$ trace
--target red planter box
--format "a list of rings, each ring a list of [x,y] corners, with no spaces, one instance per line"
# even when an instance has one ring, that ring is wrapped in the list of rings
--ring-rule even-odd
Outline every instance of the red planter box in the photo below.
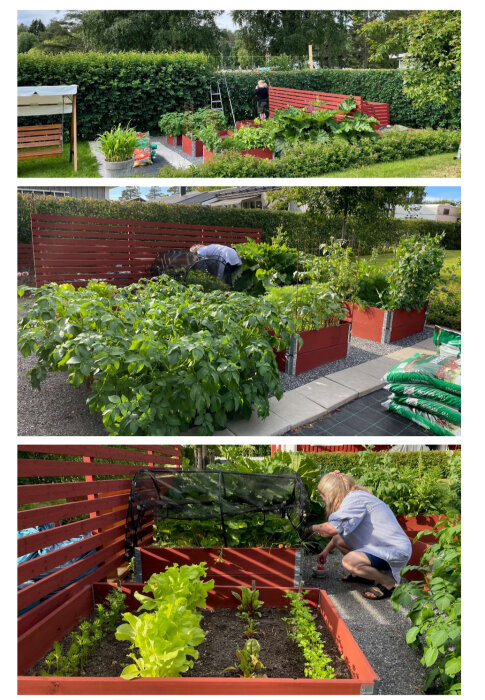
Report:
[[[266,158],[270,160],[273,159],[273,152],[268,148],[257,148],[255,149],[242,150],[238,152],[243,155],[250,155],[254,156],[258,158],[264,159]]]
[[[430,530],[447,516],[443,515],[429,515],[407,516],[399,515],[396,516],[399,523],[410,539],[413,540],[419,532],[426,530]],[[423,536],[420,540],[421,542],[430,543],[436,543],[437,539],[433,534]]]
[[[356,337],[383,343],[390,343],[420,332],[424,329],[426,318],[426,306],[419,310],[408,311],[404,310],[390,311],[373,307],[361,309],[355,304],[346,304],[349,314],[348,318],[352,323],[352,335]]]
[[[193,140],[188,137],[184,134],[182,137],[182,148],[183,152],[190,156],[195,157],[203,157],[203,144],[201,140]]]
[[[54,677],[20,676],[18,682],[18,693],[22,695],[48,695],[55,694],[78,695],[224,695],[326,695],[373,694],[378,677],[328,596],[323,590],[309,589],[306,599],[310,602],[316,614],[323,619],[351,673],[352,679],[225,678],[214,677],[168,678],[147,678],[128,680],[117,677]],[[80,617],[88,616],[96,603],[101,603],[114,586],[106,583],[99,583],[83,589],[75,598],[56,610],[34,635],[30,630],[19,642],[19,658],[20,673],[24,673],[52,647],[54,641],[59,640],[77,625]],[[234,587],[215,587],[207,597],[207,609],[235,609],[238,603],[231,592]],[[285,588],[261,589],[261,597],[265,607],[286,607]],[[121,590],[126,593],[126,604],[133,611],[140,606],[133,593],[142,590],[143,584],[124,584]]]
[[[204,163],[208,162],[213,160],[214,154],[214,152],[208,149],[207,149],[205,145],[203,145],[203,153]],[[222,130],[224,131],[219,131],[218,134],[224,141],[224,137],[231,136],[233,135],[233,132],[228,130]]]
[[[298,586],[301,578],[301,551],[293,548],[222,548],[187,548],[141,547],[135,549],[135,581],[140,582],[148,580],[153,573],[160,573],[173,564],[192,564],[207,563],[207,572],[206,579],[214,579],[216,586],[251,586],[254,580],[257,587],[285,586],[289,587]]]
[[[167,143],[168,145],[173,146],[181,146],[182,144],[182,137],[181,135],[175,136],[176,137],[167,135],[166,137]]]
[[[303,347],[299,348],[295,337],[290,348],[285,351],[276,352],[277,363],[279,369],[293,376],[330,362],[347,357],[351,325],[348,321],[342,321],[339,326],[328,327],[313,331],[304,331],[299,334],[303,341]]]

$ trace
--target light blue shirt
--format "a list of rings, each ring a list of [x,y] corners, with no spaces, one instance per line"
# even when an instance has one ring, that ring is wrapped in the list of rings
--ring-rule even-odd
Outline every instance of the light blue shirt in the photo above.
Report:
[[[231,247],[218,244],[211,244],[207,246],[204,246],[197,251],[198,255],[202,257],[218,256],[223,258],[228,264],[235,265],[241,265],[242,261],[236,251]]]
[[[332,524],[348,545],[354,551],[363,551],[374,555],[388,562],[395,580],[400,583],[400,571],[407,563],[411,555],[412,547],[410,540],[402,529],[390,508],[382,501],[366,491],[356,490],[348,493],[343,500],[339,509],[329,516],[328,522]]]

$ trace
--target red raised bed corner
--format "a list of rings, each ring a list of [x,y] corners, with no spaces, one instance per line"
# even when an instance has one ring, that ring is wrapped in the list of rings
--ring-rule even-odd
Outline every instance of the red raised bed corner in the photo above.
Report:
[[[342,321],[339,326],[332,326],[313,331],[305,331],[298,333],[304,342],[300,349],[295,337],[292,342],[290,348],[285,351],[276,352],[277,363],[280,370],[292,375],[298,374],[339,359],[345,358],[348,352],[351,324],[347,321]]]
[[[208,162],[213,160],[214,155],[214,151],[209,150],[204,144],[203,147],[203,153],[204,163]],[[218,131],[218,134],[224,141],[224,137],[231,136],[233,135],[233,132],[228,130]]]
[[[373,694],[378,677],[331,601],[323,590],[309,589],[307,597],[317,615],[321,617],[329,630],[351,674],[351,679],[226,678],[214,677],[147,678],[128,680],[117,677],[57,677],[19,676],[18,693],[22,695],[58,694],[75,695],[224,695],[346,695]],[[48,649],[77,625],[80,617],[89,615],[95,604],[102,602],[113,586],[106,583],[97,583],[90,587],[84,587],[76,603],[55,611],[38,632],[48,644]],[[217,586],[208,594],[207,605],[209,609],[236,608],[237,602],[232,593],[232,587]],[[260,590],[265,607],[286,608],[285,588],[268,588]],[[33,658],[29,650],[32,635],[27,635],[20,644],[18,656],[21,673],[25,673],[42,655]],[[129,609],[136,610],[140,604],[133,596],[135,591],[141,591],[143,584],[126,584],[122,586]],[[29,658],[28,666],[24,660],[26,653]]]
[[[406,310],[389,311],[375,307],[359,308],[357,304],[348,303],[347,307],[352,325],[352,335],[356,337],[383,343],[390,343],[423,331],[426,320],[426,306],[419,310],[406,311]]]
[[[182,137],[181,135],[175,136],[171,136],[167,135],[166,137],[167,143],[168,145],[173,146],[181,146],[182,144]]]
[[[191,140],[188,136],[184,135],[182,137],[182,148],[183,152],[190,156],[195,157],[203,157],[203,144],[201,140]]]
[[[227,586],[251,586],[254,580],[257,587],[281,586],[291,587],[300,585],[301,551],[291,548],[222,548],[188,548],[140,547],[135,550],[135,580],[139,582],[148,580],[153,573],[159,573],[175,563],[180,565],[204,562],[208,564],[206,579],[214,579],[216,585]]]

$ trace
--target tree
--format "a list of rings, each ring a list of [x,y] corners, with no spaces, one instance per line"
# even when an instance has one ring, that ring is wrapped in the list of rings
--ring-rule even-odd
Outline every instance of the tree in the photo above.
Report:
[[[457,10],[427,10],[384,23],[375,21],[370,22],[361,29],[369,41],[372,61],[377,61],[390,54],[405,53],[405,67],[403,71],[404,93],[411,98],[416,107],[424,108],[430,105],[446,105],[451,109],[458,108],[460,103],[461,66],[461,12]],[[384,40],[380,39],[384,31]]]
[[[26,53],[32,48],[39,44],[39,39],[36,35],[29,32],[22,32],[18,34],[18,53]]]
[[[374,22],[375,41],[378,43],[385,40],[385,27],[387,22],[408,16],[417,12],[416,10],[357,10],[352,13],[352,17],[348,27],[348,33],[346,54],[345,61],[345,67],[350,68],[359,68],[368,69],[370,60],[369,42],[362,30],[364,26],[371,22]],[[397,60],[390,58],[387,54],[374,62],[374,67],[383,68],[393,68],[397,66]]]
[[[46,31],[46,28],[42,20],[38,19],[34,19],[31,23],[29,28],[29,32],[38,36],[42,34]]]
[[[158,186],[151,186],[146,196],[147,201],[156,201],[160,199],[164,196],[164,193],[162,188]]]
[[[347,226],[350,220],[357,219],[369,221],[392,216],[396,205],[401,205],[407,209],[413,204],[422,202],[425,192],[425,187],[337,187],[303,187],[283,188],[266,193],[269,200],[274,208],[287,208],[291,201],[307,206],[309,212],[323,215],[327,217],[342,217],[341,237],[347,240]],[[350,237],[351,245],[356,242]]]
[[[128,186],[123,189],[120,197],[120,201],[130,201],[138,198],[142,198],[140,188],[137,186]]]
[[[211,54],[217,55],[221,32],[214,19],[224,11],[219,10],[81,10],[67,13],[65,20],[75,25],[82,38],[85,51],[104,51],[108,52],[125,51],[204,51]]]

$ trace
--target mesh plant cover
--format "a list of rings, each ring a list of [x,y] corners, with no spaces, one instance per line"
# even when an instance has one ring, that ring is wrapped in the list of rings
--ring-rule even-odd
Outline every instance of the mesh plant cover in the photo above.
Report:
[[[126,523],[125,556],[130,560],[140,543],[142,535],[146,534],[152,520],[156,522],[162,519],[210,521],[216,520],[220,522],[225,546],[227,546],[225,520],[244,517],[256,513],[272,513],[288,519],[298,533],[310,512],[309,501],[303,481],[297,474],[258,474],[213,470],[145,469],[136,472],[132,482]]]

